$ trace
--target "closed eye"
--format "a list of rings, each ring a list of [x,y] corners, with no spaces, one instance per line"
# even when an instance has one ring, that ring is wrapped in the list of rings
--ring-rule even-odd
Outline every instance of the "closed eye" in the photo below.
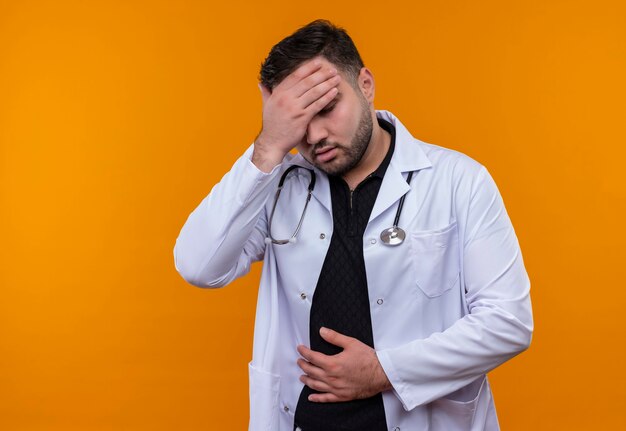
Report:
[[[341,98],[341,94],[340,93],[333,99],[321,110],[319,112],[320,115],[325,115],[331,112],[336,106],[338,102]]]
[[[336,104],[336,102],[331,102],[331,103],[321,110],[320,109],[319,114],[324,115],[329,113],[335,108]]]

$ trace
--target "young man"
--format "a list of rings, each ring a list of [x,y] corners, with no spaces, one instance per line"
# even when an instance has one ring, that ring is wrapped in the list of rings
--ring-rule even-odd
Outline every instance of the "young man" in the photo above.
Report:
[[[528,282],[517,240],[495,184],[483,166],[462,154],[415,140],[393,114],[373,109],[375,82],[346,32],[325,21],[314,21],[274,46],[262,67],[260,88],[263,100],[263,128],[253,144],[187,219],[175,246],[175,267],[188,282],[201,287],[221,287],[248,272],[252,261],[264,260],[256,317],[253,356],[250,366],[250,430],[346,431],[351,430],[495,430],[499,428],[486,373],[528,347],[533,328]]]

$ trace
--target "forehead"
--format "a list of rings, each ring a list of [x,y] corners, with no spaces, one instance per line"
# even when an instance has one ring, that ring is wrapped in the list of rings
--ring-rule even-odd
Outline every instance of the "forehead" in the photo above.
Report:
[[[305,61],[298,66],[298,68],[316,61],[319,61],[322,65],[323,68],[333,68],[337,69],[337,70],[342,77],[347,77],[346,73],[343,71],[341,67],[333,63],[321,55],[317,56]]]
[[[330,66],[337,67],[325,57],[321,55],[318,55],[308,60],[305,60],[301,65],[309,64],[316,61],[320,62],[322,65],[326,66]]]

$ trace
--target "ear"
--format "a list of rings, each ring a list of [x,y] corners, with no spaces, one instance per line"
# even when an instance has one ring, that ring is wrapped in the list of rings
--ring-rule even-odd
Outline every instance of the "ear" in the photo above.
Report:
[[[357,79],[359,87],[364,96],[369,103],[373,103],[375,92],[375,83],[373,75],[369,69],[363,66],[360,71]]]

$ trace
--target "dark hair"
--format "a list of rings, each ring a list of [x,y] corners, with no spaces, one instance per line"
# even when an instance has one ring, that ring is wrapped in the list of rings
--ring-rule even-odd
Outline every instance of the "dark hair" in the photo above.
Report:
[[[271,90],[304,62],[317,56],[322,56],[347,75],[347,76],[355,85],[360,71],[363,66],[363,62],[352,40],[345,30],[328,21],[319,19],[312,22],[301,28],[272,47],[267,57],[261,66],[260,77],[261,83]]]

